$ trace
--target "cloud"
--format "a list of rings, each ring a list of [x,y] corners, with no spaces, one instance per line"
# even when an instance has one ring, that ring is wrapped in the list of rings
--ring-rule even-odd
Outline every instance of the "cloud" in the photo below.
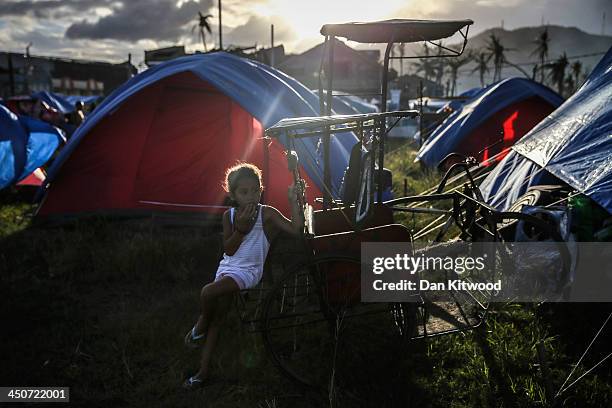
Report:
[[[252,45],[256,43],[260,45],[269,45],[271,34],[271,24],[274,24],[274,29],[275,43],[279,44],[282,42],[289,42],[297,39],[297,35],[288,24],[278,17],[274,17],[251,16],[247,22],[232,29],[227,35],[227,40],[224,39],[224,43],[236,45]]]
[[[494,7],[507,8],[516,7],[520,5],[527,0],[477,0],[476,3],[477,5],[487,7]]]
[[[196,22],[198,10],[204,13],[212,6],[213,0],[185,1],[178,7],[175,0],[134,0],[124,2],[121,7],[114,8],[112,13],[93,22],[89,22],[85,20],[70,25],[66,31],[66,37],[73,39],[81,38],[94,39],[113,39],[127,41],[135,41],[143,39],[148,39],[160,41],[176,41],[187,33]]]
[[[13,16],[34,15],[35,17],[43,19],[52,17],[54,12],[61,10],[76,12],[84,12],[94,8],[102,7],[106,7],[116,3],[116,0],[59,0],[61,1],[49,0],[36,1],[30,0],[23,1],[3,1],[0,5],[0,17],[7,16]]]
[[[32,54],[120,61],[125,60],[129,51],[135,59],[141,59],[145,50],[180,43],[202,49],[196,33],[191,33],[198,11],[215,15],[210,21],[213,32],[207,39],[209,44],[217,39],[217,0],[0,0],[0,49],[22,52],[29,41],[33,43]],[[576,26],[598,35],[601,30],[602,12],[612,17],[612,3],[608,0],[502,0],[426,0],[397,1],[385,0],[386,11],[398,5],[385,16],[381,15],[375,18],[473,19],[476,23],[470,29],[470,38],[488,28],[499,26],[503,18],[506,29],[539,25],[542,18],[551,24]],[[289,0],[223,0],[224,45],[268,45],[270,41],[270,23],[275,24],[275,43],[284,44],[287,52],[300,52],[323,40],[318,31],[321,24],[315,17],[321,14],[308,13],[308,8],[302,9]],[[337,18],[329,14],[346,2],[327,0],[330,4],[324,17],[328,23]],[[362,1],[354,1],[349,9],[357,13]],[[612,34],[609,18],[605,34]],[[326,0],[315,0],[315,5]]]

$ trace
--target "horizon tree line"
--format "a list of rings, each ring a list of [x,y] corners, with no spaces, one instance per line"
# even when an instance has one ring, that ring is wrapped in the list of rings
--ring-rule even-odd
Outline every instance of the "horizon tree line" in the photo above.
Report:
[[[507,58],[506,53],[517,50],[503,46],[501,39],[495,33],[491,33],[484,48],[477,50],[469,50],[463,55],[455,57],[447,57],[431,58],[431,49],[425,42],[423,46],[423,57],[412,63],[414,70],[414,74],[422,74],[426,81],[432,80],[437,85],[446,89],[447,96],[455,96],[457,82],[460,68],[470,63],[475,63],[475,67],[471,70],[470,75],[478,72],[481,88],[486,86],[485,77],[493,67],[493,82],[501,81],[503,70],[506,66],[514,68],[526,77],[535,81],[539,72],[539,82],[544,85],[556,87],[557,92],[562,96],[568,96],[577,90],[588,74],[583,69],[582,63],[578,60],[571,64],[565,52],[555,60],[549,61],[549,46],[551,38],[546,26],[532,43],[536,46],[529,55],[538,57],[539,63],[534,64],[531,75],[518,65],[513,63]],[[193,26],[192,33],[198,28],[198,35],[205,51],[207,51],[206,34],[212,35],[212,31],[208,20],[212,15],[204,15],[198,11],[197,24]],[[391,51],[393,55],[405,56],[405,43],[398,43]],[[404,75],[403,59],[399,59],[399,66],[398,78]],[[437,47],[437,56],[441,55],[442,48]],[[443,78],[447,79],[445,88],[443,83]],[[569,67],[569,74],[565,73]],[[441,41],[436,45],[442,45]]]
[[[455,96],[457,82],[461,67],[474,62],[475,66],[469,71],[469,74],[478,73],[481,87],[488,85],[485,80],[486,76],[492,71],[492,82],[501,81],[504,68],[510,67],[516,69],[524,76],[547,86],[554,87],[561,96],[566,97],[575,92],[588,75],[588,69],[584,70],[583,64],[579,59],[571,64],[565,52],[554,60],[549,60],[549,46],[551,39],[547,26],[544,29],[532,43],[535,47],[529,56],[535,56],[539,59],[534,65],[530,74],[521,67],[508,59],[507,53],[517,50],[505,46],[499,37],[491,33],[484,48],[476,50],[469,50],[461,56],[455,57],[427,58],[432,55],[432,50],[427,44],[423,45],[423,57],[412,63],[413,69],[413,74],[421,74],[426,81],[434,81],[436,85],[443,86],[442,80],[446,78],[446,96]],[[399,49],[402,57],[404,53],[403,43]],[[403,67],[400,66],[399,76],[403,75]],[[438,46],[438,56],[441,50]]]

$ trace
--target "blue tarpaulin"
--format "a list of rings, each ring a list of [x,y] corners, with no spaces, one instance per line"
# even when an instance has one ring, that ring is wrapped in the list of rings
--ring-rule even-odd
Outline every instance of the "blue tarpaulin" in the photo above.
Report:
[[[0,190],[25,178],[37,168],[45,164],[50,158],[63,140],[63,135],[60,130],[44,122],[27,117],[14,114],[6,106],[0,105]]]
[[[55,109],[63,114],[68,114],[74,112],[75,108],[74,103],[69,101],[62,95],[53,93],[46,91],[43,91],[32,94],[32,98],[35,99],[44,101],[48,106]]]
[[[416,159],[429,167],[434,167],[449,154],[455,151],[458,145],[477,128],[498,112],[514,103],[535,96],[540,97],[555,107],[560,106],[564,99],[548,88],[528,79],[520,78],[508,78],[485,88],[479,91],[473,90],[475,94],[469,101],[462,106],[458,106],[456,111],[451,114],[445,121],[436,128],[420,149]]]
[[[268,127],[284,118],[304,116],[317,116],[319,111],[319,101],[316,95],[294,79],[262,63],[242,58],[223,52],[200,54],[178,58],[156,66],[134,77],[110,94],[83,123],[75,132],[48,172],[47,183],[53,180],[61,166],[92,128],[106,116],[114,111],[132,95],[164,78],[183,72],[190,72],[198,76],[235,101],[261,123],[264,127]],[[332,195],[338,196],[343,173],[347,165],[350,149],[358,139],[352,134],[341,134],[332,138],[331,152]],[[309,177],[322,189],[323,172],[322,153],[316,138],[299,138],[292,148],[296,149]],[[288,147],[287,140],[280,139],[284,146]]]
[[[593,71],[585,83],[576,93],[513,146],[512,150],[483,182],[481,188],[486,201],[498,209],[506,209],[532,185],[547,184],[553,176],[588,196],[612,214],[612,47]]]
[[[32,99],[39,99],[45,102],[49,106],[64,114],[69,114],[75,111],[75,106],[76,102],[83,102],[85,105],[97,102],[103,98],[101,96],[91,95],[87,96],[73,95],[68,96],[66,95],[44,91],[43,91],[32,94]]]
[[[103,97],[98,95],[90,95],[86,96],[76,95],[64,95],[63,98],[73,106],[78,102],[82,102],[85,105],[96,103],[97,103],[103,99]]]

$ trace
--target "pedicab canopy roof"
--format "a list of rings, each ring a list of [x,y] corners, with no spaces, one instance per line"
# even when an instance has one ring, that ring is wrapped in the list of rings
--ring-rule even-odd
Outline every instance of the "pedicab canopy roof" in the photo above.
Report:
[[[612,49],[611,47],[580,89],[562,105],[541,122],[512,147],[512,151],[504,159],[482,183],[481,188],[485,201],[499,209],[506,209],[531,186],[550,183],[551,174],[589,197],[612,214]]]
[[[393,19],[384,21],[370,22],[354,22],[339,24],[327,24],[322,26],[320,33],[325,36],[331,36],[342,37],[352,41],[363,43],[385,43],[394,42],[398,43],[405,42],[434,41],[449,37],[465,27],[473,24],[473,20],[441,20],[437,21],[429,20]]]

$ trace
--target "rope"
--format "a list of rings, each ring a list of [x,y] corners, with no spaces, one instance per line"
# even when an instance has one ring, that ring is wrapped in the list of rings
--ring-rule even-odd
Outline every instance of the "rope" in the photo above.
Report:
[[[603,359],[573,382],[569,386],[565,387],[565,385],[569,380],[572,376],[574,372],[581,363],[584,358],[597,338],[612,316],[612,312],[611,312],[597,333],[594,337],[591,342],[578,361],[555,396],[555,398],[578,382],[582,378],[592,371],[612,355],[612,353],[609,354]]]

